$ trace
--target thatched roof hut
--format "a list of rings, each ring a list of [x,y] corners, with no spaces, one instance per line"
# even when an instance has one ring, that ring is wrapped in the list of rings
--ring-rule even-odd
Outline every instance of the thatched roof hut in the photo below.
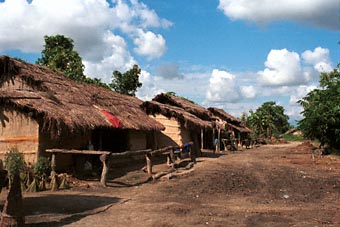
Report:
[[[161,103],[179,107],[185,110],[190,113],[195,115],[203,120],[208,121],[214,120],[214,116],[205,108],[201,106],[183,98],[163,93],[161,93],[153,98],[153,101],[156,101]]]
[[[208,109],[212,114],[216,116],[222,120],[227,122],[231,127],[239,131],[240,132],[250,133],[251,131],[250,129],[243,125],[243,123],[238,119],[226,112],[222,109],[217,108],[213,107],[209,107]]]
[[[105,115],[108,113],[118,118],[120,122],[119,127],[123,129],[146,130],[163,130],[164,126],[149,117],[145,113],[140,107],[142,101],[134,97],[119,94],[108,89],[93,85],[74,81],[68,78],[62,72],[53,71],[46,67],[22,62],[5,56],[0,56],[0,102],[2,107],[7,107],[11,106],[28,114],[34,118],[43,120],[44,126],[59,131],[61,126],[66,126],[72,130],[89,130],[102,127],[106,127],[110,128],[115,127]]]
[[[193,130],[199,130],[202,128],[206,129],[214,127],[211,121],[205,121],[179,107],[161,103],[154,101],[147,101],[142,104],[143,108],[147,114],[151,114],[153,115],[157,114],[161,114],[169,118],[174,118],[178,120],[184,127]]]
[[[197,154],[200,152],[200,143],[202,149],[204,142],[202,136],[205,131],[211,131],[215,124],[214,122],[204,120],[182,108],[177,105],[164,104],[156,101],[145,101],[142,106],[146,113],[161,123],[165,126],[165,130],[157,134],[157,141],[159,146],[180,146],[191,141],[194,142],[194,149]]]
[[[52,148],[82,150],[96,150],[116,152],[122,152],[128,150],[141,150],[153,147],[153,134],[165,129],[163,125],[147,115],[141,107],[142,101],[135,97],[122,95],[105,88],[96,85],[73,81],[60,72],[52,70],[46,67],[27,63],[4,56],[0,56],[0,130],[0,158],[6,153],[9,147],[15,145],[25,156],[25,161],[33,163],[41,156],[48,156],[45,151]],[[67,156],[60,156],[65,169],[72,167],[74,161],[71,155]]]

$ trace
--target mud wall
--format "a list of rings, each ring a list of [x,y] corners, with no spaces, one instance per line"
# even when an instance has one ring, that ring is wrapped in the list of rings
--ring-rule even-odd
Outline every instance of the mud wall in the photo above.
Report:
[[[33,119],[27,116],[16,111],[1,110],[0,113],[0,158],[3,159],[9,148],[13,147],[17,147],[20,152],[24,153],[26,163],[35,163],[37,156],[38,147],[39,139],[39,126],[37,122]]]

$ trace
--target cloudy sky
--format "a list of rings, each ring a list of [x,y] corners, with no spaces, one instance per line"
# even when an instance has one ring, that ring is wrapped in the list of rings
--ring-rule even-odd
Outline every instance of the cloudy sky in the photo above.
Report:
[[[272,0],[174,0],[168,1],[156,0],[15,0],[0,0],[0,55],[8,55],[21,58],[32,63],[39,57],[44,45],[44,35],[64,34],[74,40],[75,48],[81,56],[85,65],[85,71],[88,76],[100,78],[109,83],[113,70],[124,72],[131,68],[133,64],[138,64],[143,70],[140,79],[143,84],[136,95],[143,100],[151,100],[157,93],[172,91],[206,107],[212,106],[222,108],[237,117],[243,112],[254,110],[266,101],[273,101],[283,106],[293,122],[298,119],[301,108],[295,102],[317,86],[320,72],[332,70],[340,61],[340,46],[336,43],[340,42],[340,0],[276,0],[274,5]]]

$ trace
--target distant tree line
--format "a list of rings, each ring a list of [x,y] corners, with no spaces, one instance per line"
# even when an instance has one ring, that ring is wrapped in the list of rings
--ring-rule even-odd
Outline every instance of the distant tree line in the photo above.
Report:
[[[246,123],[247,126],[251,128],[255,137],[265,137],[270,138],[273,136],[278,136],[282,134],[291,128],[291,127],[288,121],[289,117],[283,112],[285,111],[283,107],[279,105],[272,101],[264,103],[258,108],[254,111],[250,110],[248,115],[245,113],[242,114],[241,119],[242,122]]]

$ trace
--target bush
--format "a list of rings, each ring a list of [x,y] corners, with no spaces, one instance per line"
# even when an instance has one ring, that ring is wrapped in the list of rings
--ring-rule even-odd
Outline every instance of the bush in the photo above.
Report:
[[[39,157],[37,162],[34,167],[34,171],[35,175],[41,178],[45,177],[49,175],[51,170],[50,161],[45,157]]]
[[[9,173],[10,176],[15,176],[13,175],[18,174],[23,170],[24,166],[24,158],[23,153],[20,153],[17,148],[18,147],[11,147],[13,148],[9,148],[9,152],[5,154],[5,162],[6,168]]]

